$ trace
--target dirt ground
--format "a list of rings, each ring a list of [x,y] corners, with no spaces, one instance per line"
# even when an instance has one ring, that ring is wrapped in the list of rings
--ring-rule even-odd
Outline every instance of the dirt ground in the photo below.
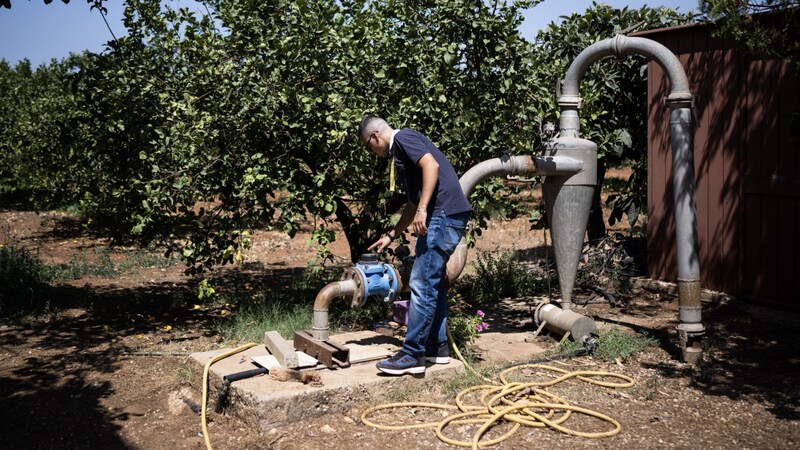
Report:
[[[183,275],[182,265],[129,269],[111,278],[86,277],[38,294],[36,301],[51,301],[49,312],[25,324],[0,323],[0,448],[187,448],[203,448],[199,409],[201,376],[197,368],[189,364],[186,353],[221,347],[220,339],[214,332],[214,319],[229,313],[222,306],[197,310],[192,305],[194,281]],[[719,297],[704,302],[705,360],[698,368],[679,363],[676,345],[677,297],[640,288],[628,297],[626,306],[590,305],[577,310],[595,318],[599,326],[617,326],[650,334],[661,344],[625,361],[607,362],[589,356],[552,364],[571,370],[587,368],[617,372],[632,377],[637,384],[627,389],[607,389],[571,381],[550,390],[575,404],[602,412],[620,422],[622,430],[617,436],[596,440],[569,436],[550,429],[523,428],[496,448],[734,448],[739,449],[800,448],[800,352],[794,342],[800,330],[800,317],[781,311],[770,310]],[[347,413],[325,416],[268,430],[253,430],[233,416],[209,413],[209,432],[215,448],[337,449],[366,448],[449,448],[431,430],[383,431],[364,426],[359,418],[364,409],[386,399],[366,398],[354,400]],[[86,234],[72,216],[55,212],[0,211],[0,245],[23,245],[47,263],[67,263],[78,255],[91,255],[108,245],[103,238]],[[268,278],[298,272],[313,255],[302,233],[292,240],[280,232],[258,231],[243,264],[219,273],[220,278],[244,286]],[[529,231],[526,218],[511,221],[495,220],[479,241],[479,249],[512,249],[533,254],[542,249],[543,233]],[[483,306],[493,333],[477,343],[478,356],[496,340],[512,340],[515,333],[533,331],[527,308],[514,307],[518,300]],[[439,386],[408,394],[407,400],[421,399],[452,403]],[[385,415],[386,422],[441,416],[439,411],[416,410]],[[122,261],[133,249],[115,247],[109,255],[112,261]],[[333,252],[344,262],[348,255],[342,240],[333,246]],[[605,425],[579,420],[572,426],[602,430]],[[545,336],[537,344],[551,348],[557,341]]]

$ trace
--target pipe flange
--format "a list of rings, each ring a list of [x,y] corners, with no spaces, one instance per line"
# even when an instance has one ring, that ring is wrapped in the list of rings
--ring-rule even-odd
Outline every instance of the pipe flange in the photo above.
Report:
[[[562,95],[558,100],[558,104],[561,109],[581,109],[582,105],[582,97],[575,95]]]
[[[702,323],[681,323],[675,328],[680,332],[682,332],[693,335],[705,335],[705,329]]]
[[[685,91],[671,92],[664,100],[664,105],[672,109],[688,108],[692,108],[694,105],[694,97],[691,92]]]
[[[350,308],[358,308],[363,306],[366,301],[366,281],[360,271],[356,270],[353,268],[346,268],[343,274],[342,280],[353,280],[355,287],[353,296],[350,303]]]

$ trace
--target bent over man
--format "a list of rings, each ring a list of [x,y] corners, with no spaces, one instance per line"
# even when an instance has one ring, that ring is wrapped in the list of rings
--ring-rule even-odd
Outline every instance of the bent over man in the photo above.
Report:
[[[395,375],[425,373],[425,362],[448,364],[449,360],[446,331],[447,293],[446,264],[464,233],[472,208],[461,189],[456,171],[443,153],[424,135],[412,129],[392,129],[385,120],[370,114],[361,121],[358,131],[360,141],[379,157],[391,158],[404,182],[408,200],[396,225],[368,248],[382,251],[401,233],[410,227],[417,236],[415,259],[409,282],[411,293],[406,339],[401,350],[388,360],[377,363],[377,368],[384,373]]]

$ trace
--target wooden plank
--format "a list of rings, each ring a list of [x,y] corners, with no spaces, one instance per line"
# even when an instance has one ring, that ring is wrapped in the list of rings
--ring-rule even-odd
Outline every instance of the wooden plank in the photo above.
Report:
[[[800,178],[777,175],[750,175],[744,179],[743,188],[745,193],[758,196],[767,196],[796,197],[800,196]]]
[[[665,73],[657,63],[650,61],[648,65],[648,197],[648,254],[648,273],[650,277],[661,279],[671,279],[669,271],[670,261],[674,261],[674,252],[671,248],[666,237],[669,233],[670,223],[670,218],[667,213],[667,208],[671,201],[667,196],[668,180],[666,171],[670,163],[670,155],[667,137],[668,118],[665,113],[666,109],[661,101],[666,91],[666,84]]]
[[[758,292],[757,298],[772,299],[777,300],[777,285],[779,281],[777,274],[778,268],[778,247],[780,240],[777,234],[778,230],[779,213],[777,197],[771,196],[761,196],[762,208],[761,226],[762,228],[762,241],[761,258],[762,264],[759,269],[762,273],[763,284]]]
[[[744,275],[741,281],[741,294],[746,297],[757,297],[761,289],[762,283],[760,253],[761,242],[763,241],[763,237],[761,233],[761,211],[759,199],[752,195],[744,195],[745,227],[744,225],[745,245],[745,257],[743,261],[743,269]]]

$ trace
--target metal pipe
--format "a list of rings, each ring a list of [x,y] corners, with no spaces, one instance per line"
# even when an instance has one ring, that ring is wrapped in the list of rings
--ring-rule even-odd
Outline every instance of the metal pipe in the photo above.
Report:
[[[580,107],[582,100],[579,94],[580,82],[591,64],[606,56],[626,56],[630,53],[643,55],[657,62],[666,73],[670,81],[671,93],[667,99],[668,103],[672,101],[691,101],[692,95],[689,88],[688,79],[680,62],[670,50],[658,43],[647,38],[630,37],[620,34],[612,38],[603,40],[591,45],[585,49],[577,56],[568,69],[564,82],[561,96],[558,101],[561,108],[560,129],[561,137],[577,137],[579,129],[579,120],[577,111]]]
[[[678,329],[681,336],[684,360],[695,364],[701,358],[699,338],[705,331],[701,321],[701,306],[699,292],[699,264],[692,143],[692,117],[691,110],[693,98],[685,71],[677,57],[664,46],[649,39],[618,35],[589,46],[578,55],[568,69],[559,103],[561,114],[559,128],[562,137],[578,137],[579,123],[578,111],[582,100],[579,94],[580,82],[591,64],[606,56],[624,56],[630,53],[641,54],[657,62],[666,73],[670,83],[670,93],[664,102],[671,109],[670,123],[673,163],[673,183],[674,191],[680,322]]]
[[[570,332],[572,339],[576,342],[583,343],[594,335],[597,330],[595,322],[590,318],[570,310],[562,309],[550,303],[544,303],[537,308],[534,314],[534,322],[537,327],[544,323],[546,328],[562,335]]]
[[[584,171],[584,161],[570,156],[557,156],[505,155],[499,158],[495,158],[478,163],[467,171],[459,180],[462,190],[467,197],[471,195],[477,185],[484,180],[491,177],[503,175],[512,176],[526,175],[545,176],[561,176],[572,175]],[[462,238],[448,262],[446,269],[447,279],[451,283],[459,277],[465,267],[467,259],[467,248],[466,239]]]
[[[500,175],[518,175],[531,174],[536,168],[535,162],[533,157],[529,155],[516,156],[504,155],[504,156],[487,160],[477,164],[471,168],[460,178],[459,182],[462,190],[467,198],[471,195],[475,187],[482,181],[487,178]]]
[[[356,282],[352,279],[348,279],[330,283],[321,289],[317,295],[313,306],[312,335],[313,339],[321,341],[325,341],[329,340],[329,315],[328,317],[329,306],[333,299],[341,296],[354,295],[356,288]]]

